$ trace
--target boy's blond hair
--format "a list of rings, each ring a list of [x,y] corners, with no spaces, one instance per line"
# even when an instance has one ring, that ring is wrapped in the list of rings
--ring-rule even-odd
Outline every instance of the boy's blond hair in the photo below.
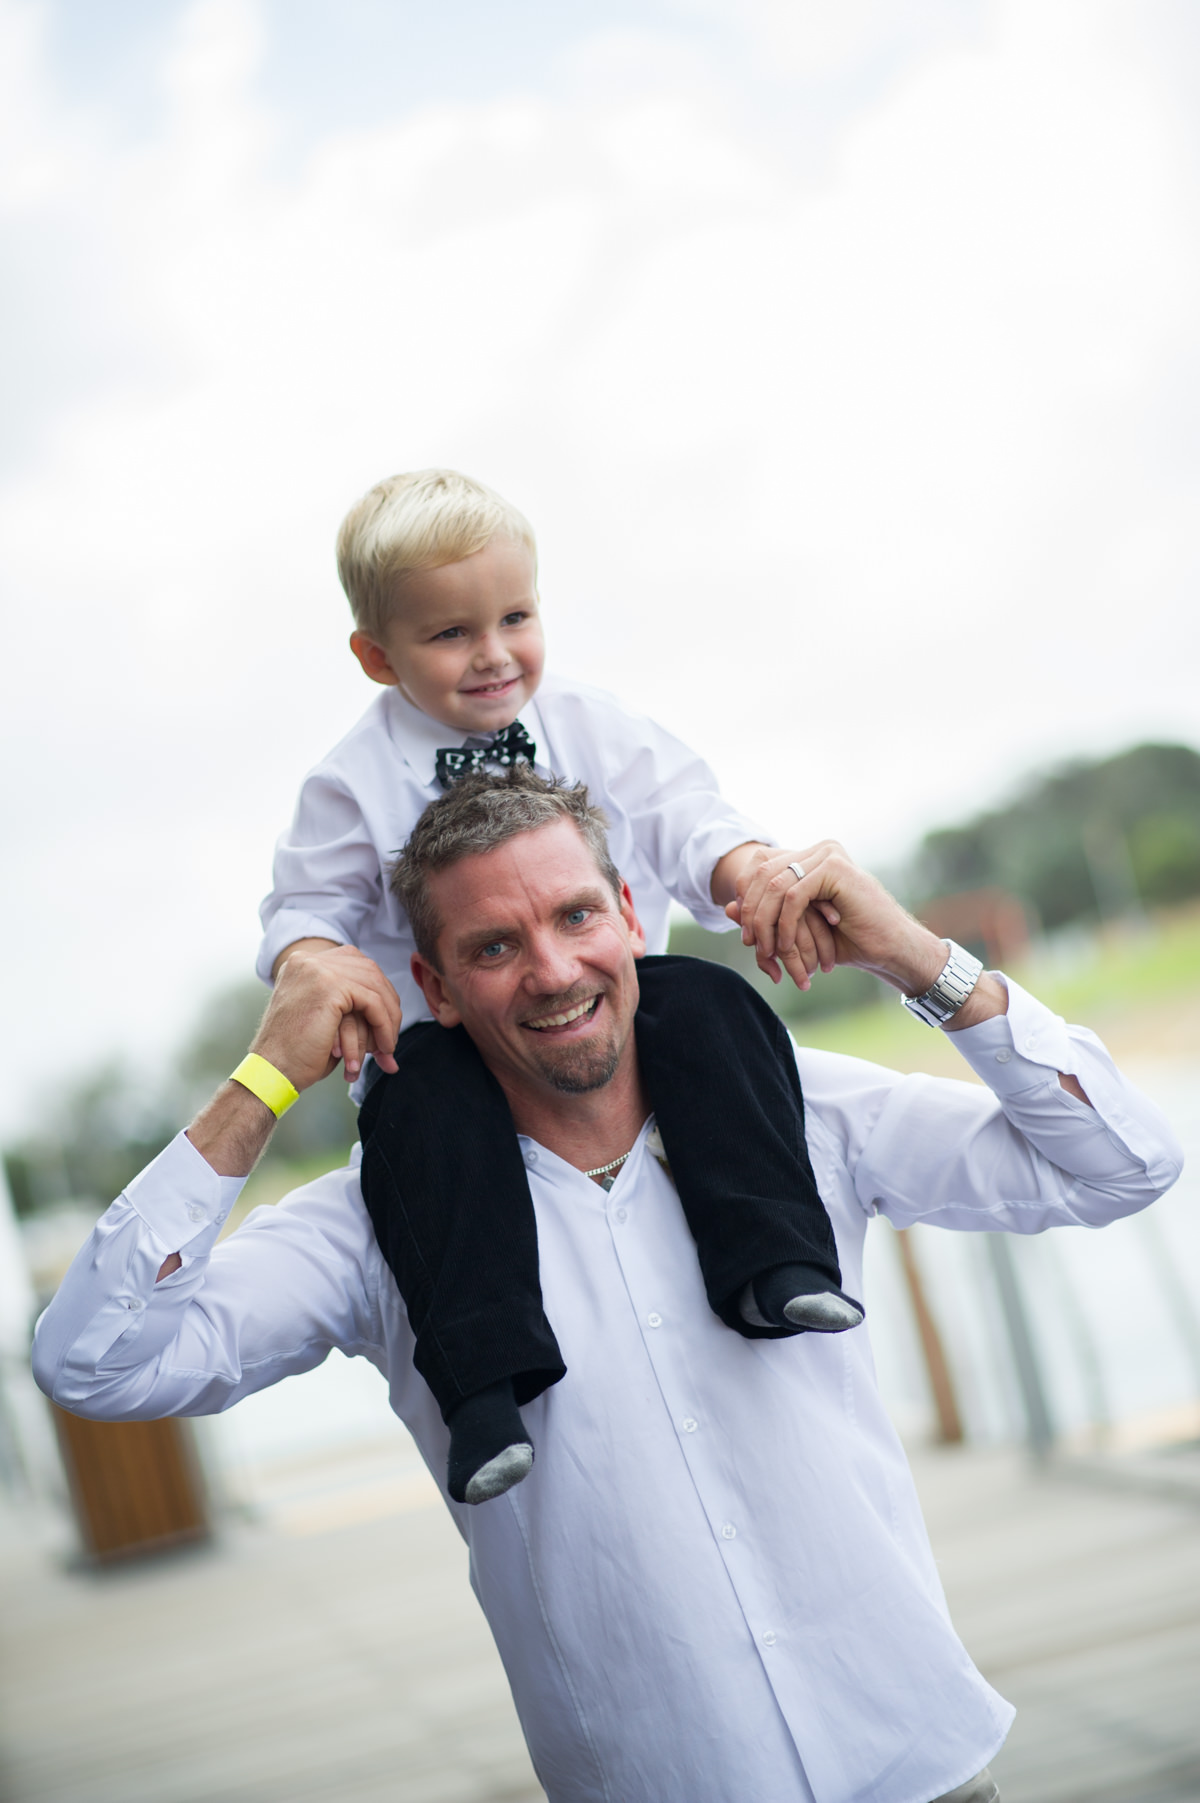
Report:
[[[407,575],[462,560],[485,548],[495,537],[508,537],[526,546],[536,561],[536,540],[527,520],[497,493],[458,471],[436,468],[395,475],[376,484],[347,514],[337,536],[337,568],[358,628],[377,639],[384,633],[398,603],[400,586]]]

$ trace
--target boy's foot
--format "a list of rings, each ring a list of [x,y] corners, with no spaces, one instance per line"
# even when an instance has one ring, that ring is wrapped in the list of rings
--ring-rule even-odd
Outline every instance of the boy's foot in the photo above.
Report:
[[[802,1264],[791,1264],[774,1268],[757,1276],[746,1287],[739,1302],[740,1314],[750,1325],[792,1330],[837,1333],[856,1327],[865,1318],[863,1306],[829,1283],[828,1278],[816,1268]]]
[[[462,1401],[449,1417],[450,1443],[448,1462],[448,1489],[454,1501],[477,1505],[503,1493],[527,1477],[534,1460],[534,1452],[515,1401],[511,1379],[505,1379]]]

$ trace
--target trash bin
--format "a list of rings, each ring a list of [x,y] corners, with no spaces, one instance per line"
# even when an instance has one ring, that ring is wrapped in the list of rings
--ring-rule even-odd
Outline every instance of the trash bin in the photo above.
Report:
[[[87,1556],[98,1563],[133,1558],[204,1540],[212,1533],[208,1505],[190,1421],[169,1418],[142,1422],[93,1422],[51,1406],[78,1527]]]

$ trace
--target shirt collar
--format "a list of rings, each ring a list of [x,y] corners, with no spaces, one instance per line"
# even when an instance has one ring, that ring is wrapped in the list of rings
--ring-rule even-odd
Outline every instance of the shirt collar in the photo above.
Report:
[[[443,748],[462,748],[470,734],[446,726],[415,706],[395,687],[390,687],[387,696],[389,707],[389,730],[393,740],[424,787],[441,793],[436,776],[436,753]],[[532,697],[516,716],[538,747],[537,769],[543,772],[544,732],[535,701]]]

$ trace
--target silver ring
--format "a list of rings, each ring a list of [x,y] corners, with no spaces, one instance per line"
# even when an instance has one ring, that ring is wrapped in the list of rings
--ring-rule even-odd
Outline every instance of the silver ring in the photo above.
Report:
[[[795,861],[788,863],[788,868],[794,872],[798,880],[803,881],[805,877],[805,872],[801,865]]]

